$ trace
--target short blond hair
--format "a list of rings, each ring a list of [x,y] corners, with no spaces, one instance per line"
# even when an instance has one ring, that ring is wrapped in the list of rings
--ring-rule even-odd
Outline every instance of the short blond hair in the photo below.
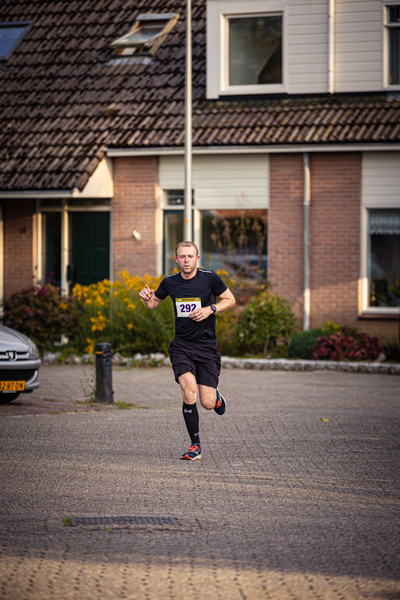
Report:
[[[181,241],[176,247],[175,252],[175,256],[177,256],[179,248],[183,246],[185,247],[188,246],[194,247],[194,248],[196,252],[196,256],[200,255],[199,254],[199,251],[197,245],[190,241]]]

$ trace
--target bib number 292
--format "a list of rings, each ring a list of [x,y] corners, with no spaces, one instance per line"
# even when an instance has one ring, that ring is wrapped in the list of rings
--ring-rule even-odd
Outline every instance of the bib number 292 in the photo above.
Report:
[[[177,317],[189,317],[190,314],[197,309],[201,308],[201,298],[176,298],[176,303]]]

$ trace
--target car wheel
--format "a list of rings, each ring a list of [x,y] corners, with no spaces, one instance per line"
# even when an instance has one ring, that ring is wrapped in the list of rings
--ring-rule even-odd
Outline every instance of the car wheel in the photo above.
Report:
[[[20,394],[20,392],[4,393],[0,392],[0,405],[3,405],[8,403],[16,399]]]

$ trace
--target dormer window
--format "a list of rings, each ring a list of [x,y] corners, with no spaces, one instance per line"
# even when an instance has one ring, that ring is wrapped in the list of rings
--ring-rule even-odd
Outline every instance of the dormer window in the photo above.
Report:
[[[0,61],[7,61],[18,46],[29,30],[31,26],[31,22],[7,22],[5,23],[0,23]]]
[[[179,14],[175,13],[166,13],[162,14],[140,14],[137,18],[133,26],[128,33],[114,41],[111,45],[116,51],[116,55],[128,56],[136,54],[153,56],[166,38],[179,19]]]
[[[285,75],[285,50],[287,46],[287,36],[285,32],[287,9],[286,0],[213,0],[207,0],[207,98],[216,98],[226,95],[263,94],[282,93],[287,91],[287,83]]]

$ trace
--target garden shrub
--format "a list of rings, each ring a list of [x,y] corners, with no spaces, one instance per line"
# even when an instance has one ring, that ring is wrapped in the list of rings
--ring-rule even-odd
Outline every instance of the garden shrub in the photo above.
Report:
[[[238,319],[237,334],[242,350],[246,352],[256,353],[260,352],[265,356],[270,348],[275,347],[278,341],[283,341],[286,345],[296,328],[296,318],[288,301],[272,292],[265,286],[259,286],[240,314]]]
[[[344,327],[341,331],[332,334],[327,337],[320,337],[317,341],[312,353],[313,360],[335,360],[339,361],[348,360],[375,360],[383,350],[380,346],[376,337],[371,338],[368,334],[356,335],[352,335],[352,331]]]
[[[383,344],[382,347],[384,351],[386,354],[386,360],[392,362],[400,362],[400,348],[398,343],[395,342],[391,343]]]
[[[218,350],[222,355],[237,356],[240,352],[240,345],[237,334],[237,326],[239,315],[239,311],[236,306],[228,311],[218,314],[216,320],[216,329]]]
[[[292,337],[288,346],[288,354],[289,358],[311,359],[314,346],[316,345],[318,338],[332,334],[342,329],[342,325],[334,323],[331,321],[320,328],[307,330],[297,333]]]
[[[4,325],[12,328],[30,337],[38,346],[41,351],[54,348],[54,342],[60,340],[62,333],[70,339],[76,333],[80,314],[80,305],[71,297],[62,296],[59,288],[49,284],[42,287],[34,287],[15,293],[6,300],[3,306],[3,314],[2,321]]]
[[[236,305],[228,311],[218,314],[216,320],[216,331],[218,343],[218,350],[222,355],[239,356],[241,352],[241,344],[238,338],[237,331],[239,316],[251,297],[257,294],[259,287],[254,281],[236,275],[230,276],[228,272],[221,270],[216,271],[222,278],[235,297]],[[262,284],[262,289],[266,289],[267,284]]]
[[[169,297],[155,310],[147,310],[138,296],[140,290],[147,284],[153,290],[157,289],[161,279],[146,275],[142,277],[129,275],[124,269],[114,283],[107,280],[86,286],[74,285],[73,294],[83,305],[84,310],[80,323],[80,344],[89,353],[93,352],[95,344],[101,342],[110,342],[113,350],[128,354],[156,352],[162,352],[166,354],[174,333],[174,311],[172,302]]]

